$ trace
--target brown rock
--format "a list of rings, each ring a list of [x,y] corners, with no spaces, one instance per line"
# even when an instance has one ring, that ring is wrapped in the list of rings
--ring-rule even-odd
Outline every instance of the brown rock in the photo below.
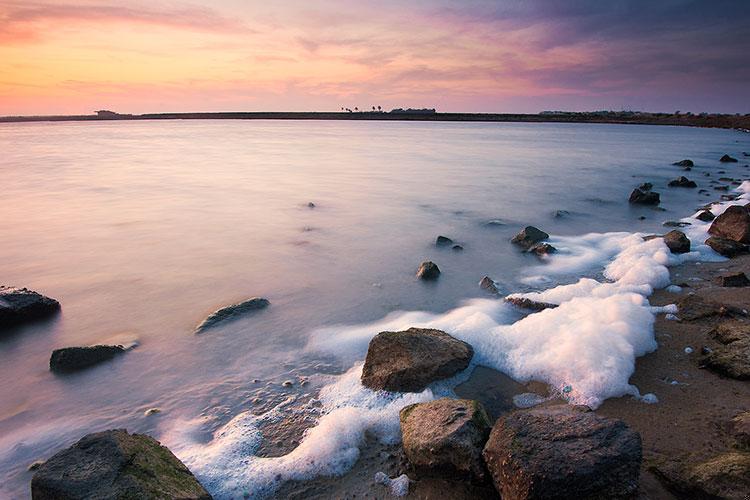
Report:
[[[420,279],[429,281],[437,279],[441,273],[439,267],[434,263],[430,261],[426,261],[421,263],[417,272],[416,276]]]
[[[746,411],[735,416],[730,423],[730,431],[735,443],[735,447],[749,451],[750,451],[750,411]]]
[[[750,282],[744,272],[739,272],[731,274],[716,277],[714,281],[720,286],[725,287],[745,287],[750,285]]]
[[[528,250],[528,252],[533,253],[540,256],[554,253],[558,252],[556,248],[548,243],[538,243],[531,246]]]
[[[494,294],[500,293],[495,284],[494,280],[487,276],[484,276],[479,284],[480,288],[484,289]]]
[[[410,405],[401,410],[400,415],[402,438],[404,452],[411,466],[423,475],[457,476],[481,481],[486,477],[486,470],[482,457],[482,450],[491,430],[491,424],[485,411],[479,402],[471,400],[445,398],[429,402]]]
[[[721,255],[729,258],[748,252],[748,246],[744,244],[729,239],[712,236],[705,240],[705,244]]]
[[[744,338],[716,348],[707,355],[704,359],[705,366],[713,370],[726,376],[740,380],[750,380],[750,338]]]
[[[709,332],[709,335],[718,342],[722,344],[729,344],[736,341],[748,338],[750,338],[750,324],[744,322],[733,320],[730,320],[720,323]]]
[[[709,222],[715,219],[715,217],[711,211],[707,209],[702,210],[697,216],[696,214],[696,219],[700,220],[704,222]]]
[[[555,308],[559,305],[549,303],[534,301],[530,299],[521,297],[505,297],[505,301],[523,309],[528,309],[534,311],[539,311],[550,308]]]
[[[664,242],[672,253],[678,254],[690,252],[691,242],[683,232],[678,230],[673,230],[664,235]]]
[[[540,242],[549,238],[549,236],[546,232],[542,231],[535,227],[531,226],[527,226],[515,236],[511,240],[511,242],[528,250],[535,244]]]
[[[727,208],[725,212],[718,216],[712,223],[708,231],[713,236],[724,238],[745,244],[750,243],[750,212],[742,206],[734,205]]]
[[[731,451],[705,461],[695,463],[688,459],[677,462],[671,457],[662,463],[651,468],[658,478],[673,492],[677,494],[679,498],[702,499],[719,499],[746,500],[750,495],[750,453]]]
[[[692,294],[684,297],[678,304],[679,317],[683,321],[692,321],[708,317],[725,314],[726,312],[721,304],[704,299],[698,295]]]
[[[644,191],[638,188],[634,189],[629,198],[629,203],[633,204],[654,205],[658,205],[660,202],[660,197],[659,193],[651,191]]]
[[[76,371],[87,368],[111,359],[127,350],[121,345],[94,345],[96,346],[76,347],[69,347],[54,350],[51,355],[49,363],[50,370],[57,372],[69,372]]]
[[[411,328],[405,331],[379,333],[370,342],[361,378],[363,385],[372,389],[402,392],[420,392],[429,384],[437,380],[448,378],[465,369],[473,356],[473,348],[468,344],[454,338],[443,331],[433,329]]]

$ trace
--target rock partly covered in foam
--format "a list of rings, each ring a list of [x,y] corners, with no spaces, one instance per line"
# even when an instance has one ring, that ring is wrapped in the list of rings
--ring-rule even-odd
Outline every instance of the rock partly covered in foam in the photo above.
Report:
[[[498,420],[491,433],[483,453],[488,468],[497,489],[504,499],[541,499],[552,498],[571,499],[628,497],[637,490],[642,453],[640,436],[621,420],[602,417],[592,412],[567,405],[518,410]]]
[[[558,251],[555,247],[548,243],[537,243],[531,246],[528,250],[529,253],[533,253],[540,256],[556,253]]]
[[[669,182],[668,185],[670,187],[678,187],[693,188],[697,188],[695,181],[690,180],[684,176],[680,176],[680,177],[676,179]]]
[[[660,197],[659,193],[648,190],[649,191],[645,191],[639,188],[635,188],[631,193],[629,199],[629,203],[633,204],[652,205],[658,205],[660,202]]]
[[[430,261],[425,261],[420,264],[416,274],[417,278],[428,281],[434,280],[438,278],[441,272],[438,266],[434,262]]]
[[[732,157],[727,154],[724,154],[720,159],[719,161],[723,163],[735,163],[739,161],[736,158]]]
[[[494,281],[488,276],[484,276],[479,283],[480,288],[484,289],[493,294],[498,294],[499,291]]]
[[[721,255],[729,258],[748,252],[748,246],[742,243],[729,239],[712,236],[705,240],[705,244]]]
[[[410,405],[401,410],[400,415],[402,438],[404,452],[411,466],[422,475],[446,475],[481,480],[485,478],[486,472],[482,457],[482,449],[490,433],[491,422],[480,402],[472,400],[446,398],[428,402]]]
[[[372,389],[405,392],[420,392],[430,383],[453,376],[467,367],[474,353],[473,348],[468,344],[455,338],[444,332],[436,329],[411,328],[405,331],[379,333],[370,341],[361,377],[363,385]]]
[[[0,328],[32,321],[45,318],[57,313],[60,309],[60,303],[56,300],[42,295],[34,291],[23,288],[0,286]]]
[[[227,321],[235,320],[242,316],[268,307],[270,303],[266,298],[255,297],[245,301],[222,308],[208,316],[196,329],[195,333],[200,333]]]
[[[127,350],[121,345],[93,345],[95,346],[75,347],[68,347],[54,350],[51,355],[49,363],[50,370],[57,372],[71,372],[76,371],[90,367],[111,359],[120,354],[124,353]]]
[[[211,496],[200,484],[186,466],[165,447],[149,436],[140,434],[129,434],[124,428],[91,434],[84,437],[71,447],[56,454],[39,467],[32,478],[31,491],[33,500],[88,499],[149,499],[164,498],[188,500],[210,500]]]
[[[704,222],[710,222],[714,220],[715,218],[714,214],[709,210],[708,209],[704,209],[699,213],[695,216],[695,218]]]
[[[517,296],[507,296],[504,300],[509,303],[521,308],[530,310],[535,311],[540,311],[546,309],[555,308],[559,306],[551,303],[536,301],[523,297]]]
[[[714,279],[715,283],[723,287],[743,287],[750,286],[750,281],[746,275],[742,272],[741,272],[718,276]]]
[[[750,243],[750,213],[745,207],[734,205],[729,207],[713,221],[708,231],[710,235],[735,241],[741,243],[746,244]]]
[[[691,242],[683,232],[678,230],[673,230],[664,235],[664,242],[672,253],[678,254],[690,252],[691,247]]]
[[[549,238],[549,234],[532,226],[527,226],[511,239],[511,242],[527,250],[529,249],[538,243]]]

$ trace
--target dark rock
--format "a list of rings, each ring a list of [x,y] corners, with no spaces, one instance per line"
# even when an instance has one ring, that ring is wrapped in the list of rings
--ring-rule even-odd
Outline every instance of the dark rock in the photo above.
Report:
[[[746,337],[742,339],[733,341],[727,344],[723,344],[711,351],[703,360],[704,365],[712,370],[729,377],[741,380],[750,380],[750,338]]]
[[[56,313],[60,310],[60,303],[54,299],[44,296],[34,291],[23,288],[0,286],[0,328],[37,320],[48,317]]]
[[[639,215],[638,220],[646,220],[646,217],[644,216],[640,216]]]
[[[721,185],[723,186],[718,186],[714,187],[714,190],[721,191],[728,191],[729,187],[725,185]]]
[[[691,242],[684,233],[678,230],[673,230],[664,235],[664,242],[672,253],[677,254],[686,253],[690,251],[691,247]]]
[[[728,162],[734,163],[738,162],[738,160],[726,154],[722,156],[719,161],[725,163],[730,163]]]
[[[248,300],[222,308],[211,314],[196,328],[195,333],[200,333],[208,329],[212,328],[221,323],[237,319],[242,316],[268,307],[270,303],[266,298],[255,297]]]
[[[508,224],[504,221],[500,219],[493,219],[486,221],[483,226],[490,227],[501,227],[506,225]]]
[[[556,218],[562,218],[566,217],[570,215],[570,212],[565,210],[555,210],[557,211],[553,212],[553,217]]]
[[[750,242],[750,212],[742,206],[735,205],[729,207],[713,221],[708,231],[712,236],[724,238],[746,244]]]
[[[438,278],[441,272],[438,266],[434,263],[430,261],[426,261],[421,263],[419,267],[416,275],[419,279],[426,280],[434,280]]]
[[[750,286],[750,282],[744,272],[739,272],[737,273],[716,277],[714,281],[720,286],[725,287],[743,287]]]
[[[715,219],[715,217],[711,211],[706,209],[702,211],[695,217],[695,218],[704,222],[709,222]]]
[[[663,223],[664,228],[665,227],[686,227],[691,225],[691,223],[690,222],[680,221],[667,221]]]
[[[742,500],[750,498],[750,454],[739,451],[729,451],[705,461],[696,462],[692,459],[676,460],[672,457],[666,458],[659,463],[649,468],[665,486],[680,498],[691,499],[723,499]]]
[[[700,319],[719,315],[726,314],[722,305],[715,302],[706,300],[697,295],[687,295],[681,299],[678,305],[679,316],[682,321],[692,321]]]
[[[669,187],[678,187],[693,188],[697,188],[697,184],[694,181],[690,180],[683,176],[682,176],[677,179],[670,181],[668,184]]]
[[[511,240],[511,242],[528,250],[530,248],[535,244],[540,242],[549,238],[549,235],[535,227],[531,226],[527,226],[515,236]]]
[[[500,293],[495,284],[494,280],[485,275],[479,283],[480,288],[484,289],[494,294]]]
[[[460,245],[453,245],[452,248],[452,250],[457,251],[461,251],[465,249]]]
[[[649,191],[653,188],[653,184],[649,182],[646,182],[637,187],[640,189],[640,190],[645,192]]]
[[[750,324],[740,321],[730,320],[728,321],[724,321],[716,326],[709,332],[709,336],[718,342],[725,345],[734,342],[750,338]]]
[[[453,240],[447,237],[441,235],[436,237],[436,246],[440,247],[452,245],[453,244]]]
[[[729,239],[712,236],[705,240],[705,244],[721,255],[728,257],[733,257],[737,255],[747,253],[748,251],[748,246],[744,244]]]
[[[497,421],[483,452],[486,464],[495,484],[503,499],[574,499],[623,498],[632,496],[637,490],[642,453],[640,436],[621,420],[608,418],[565,405],[517,411]]]
[[[553,246],[547,243],[537,243],[530,247],[528,250],[529,253],[533,253],[540,256],[555,253],[557,252],[557,249]]]
[[[37,469],[31,481],[32,500],[111,499],[154,499],[211,500],[210,496],[184,464],[165,447],[149,436],[140,434],[128,434],[126,430],[121,429],[88,434],[71,447],[56,454]]]
[[[673,163],[673,165],[677,166],[686,167],[692,167],[694,166],[694,162],[692,160],[688,159],[684,159],[684,160]]]
[[[363,385],[372,389],[402,392],[420,392],[429,384],[437,380],[448,378],[465,369],[473,356],[473,348],[468,344],[456,339],[444,332],[433,329],[411,328],[405,331],[379,333],[370,341],[361,377]]]
[[[644,191],[639,188],[634,189],[629,198],[629,203],[633,204],[654,205],[658,205],[660,202],[660,197],[659,193],[654,192],[650,191]]]
[[[730,432],[735,442],[735,447],[739,449],[750,451],[750,411],[746,411],[735,416],[730,423]]]
[[[482,451],[491,430],[490,420],[480,402],[472,400],[443,398],[438,400],[406,406],[400,412],[401,433],[404,453],[410,465],[421,474],[433,476],[452,476],[482,481],[486,476],[486,470],[482,457]]]
[[[310,208],[314,208],[316,207],[315,203],[311,202],[308,202],[307,207]]]
[[[120,354],[124,353],[127,350],[121,345],[93,345],[95,346],[77,347],[69,347],[54,350],[51,355],[49,363],[50,370],[57,372],[71,372],[87,368],[111,359]]]
[[[510,297],[505,297],[505,301],[523,309],[528,309],[534,311],[539,311],[550,308],[555,308],[559,305],[549,303],[534,301],[530,299],[521,297]]]

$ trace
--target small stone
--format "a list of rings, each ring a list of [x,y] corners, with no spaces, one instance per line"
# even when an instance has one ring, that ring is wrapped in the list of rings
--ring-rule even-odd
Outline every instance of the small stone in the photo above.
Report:
[[[685,159],[674,163],[672,164],[676,166],[687,167],[692,167],[694,166],[694,162],[689,159]]]
[[[711,211],[706,209],[706,210],[701,211],[697,216],[696,214],[696,219],[700,220],[704,222],[711,222],[715,217]]]
[[[697,184],[694,181],[690,180],[684,176],[680,176],[680,177],[676,179],[669,182],[667,186],[671,187],[697,188]]]
[[[314,208],[316,207],[315,203],[311,202],[308,202],[307,205],[308,208]]]
[[[429,281],[437,279],[441,273],[439,267],[434,263],[430,261],[426,261],[421,263],[417,272],[416,276],[420,279]]]
[[[494,294],[498,294],[499,292],[494,281],[489,276],[484,276],[479,283],[480,288],[484,289]]]
[[[452,244],[453,244],[453,240],[447,237],[441,235],[437,236],[435,245],[439,247],[448,246]]]

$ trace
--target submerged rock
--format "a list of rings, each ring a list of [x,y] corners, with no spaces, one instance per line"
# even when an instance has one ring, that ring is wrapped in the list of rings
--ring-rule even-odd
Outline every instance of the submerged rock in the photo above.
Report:
[[[743,287],[750,286],[750,281],[747,277],[742,271],[737,273],[729,274],[716,277],[714,281],[720,286],[725,287]]]
[[[206,330],[216,326],[221,323],[237,319],[243,315],[257,311],[267,307],[271,304],[266,298],[255,297],[239,303],[231,305],[220,309],[210,315],[196,328],[195,333],[201,333]]]
[[[727,154],[726,154],[722,156],[719,161],[723,163],[735,163],[739,161],[737,159],[732,157]]]
[[[549,254],[556,253],[557,249],[549,243],[536,243],[527,250],[529,253],[533,253],[539,256],[547,255]]]
[[[683,232],[678,230],[673,230],[664,235],[664,242],[672,253],[677,254],[686,253],[690,251],[691,247],[691,242]]]
[[[634,189],[629,198],[629,203],[633,204],[652,205],[658,205],[660,202],[660,197],[659,193],[651,191],[644,191],[638,188]]]
[[[704,222],[710,222],[715,219],[715,218],[714,214],[710,211],[711,210],[705,209],[695,216],[695,218]]]
[[[556,304],[541,302],[522,297],[509,296],[504,299],[507,302],[524,309],[528,309],[534,311],[540,311],[546,309],[555,308],[559,306]]]
[[[441,273],[439,267],[434,263],[430,261],[426,261],[421,263],[416,274],[417,278],[428,281],[437,279]]]
[[[747,245],[729,239],[712,236],[705,240],[705,244],[721,255],[728,257],[733,257],[740,254],[747,253],[748,249]]]
[[[694,166],[694,162],[689,159],[685,159],[674,163],[672,164],[676,166],[687,167],[692,167]]]
[[[42,295],[34,291],[23,288],[0,286],[0,328],[33,321],[45,318],[57,313],[60,309],[60,303],[56,300]]]
[[[530,249],[533,245],[549,238],[549,236],[546,232],[542,231],[535,227],[531,226],[527,226],[511,239],[511,242],[522,247],[527,250]]]
[[[452,246],[452,250],[457,251],[462,251],[464,250],[463,246],[457,244]]]
[[[671,181],[668,184],[669,187],[678,187],[693,188],[697,188],[697,184],[694,181],[690,180],[684,176],[680,176],[679,178]]]
[[[484,276],[479,283],[480,288],[484,289],[494,294],[498,294],[499,292],[494,281],[489,276]]]
[[[361,377],[363,385],[371,389],[404,392],[419,392],[432,382],[450,377],[466,368],[474,354],[473,348],[468,344],[455,338],[444,332],[436,329],[411,328],[405,331],[392,332],[388,331],[379,333],[370,341]]]
[[[441,235],[438,235],[436,239],[436,243],[435,241],[436,246],[440,247],[452,245],[454,243],[452,239]]]
[[[642,455],[640,435],[620,420],[607,418],[566,405],[516,411],[497,421],[483,452],[485,461],[498,491],[504,499],[545,499],[549,498],[570,499],[614,498],[628,497],[636,493]]]
[[[481,481],[486,477],[486,471],[482,458],[482,449],[490,433],[491,424],[485,411],[479,401],[443,398],[438,400],[406,406],[400,412],[401,432],[404,452],[409,462],[414,469],[424,475],[447,475],[473,479]]]
[[[163,498],[189,500],[211,500],[210,496],[184,464],[165,447],[149,436],[140,434],[129,434],[124,428],[91,434],[84,437],[71,447],[56,454],[38,468],[31,481],[31,491],[33,500],[90,499],[150,499]]]
[[[709,228],[708,233],[713,236],[724,238],[746,244],[750,242],[750,213],[745,207],[734,205],[729,207],[720,215],[714,220]]]
[[[51,371],[60,373],[65,372],[72,372],[87,368],[111,359],[127,350],[121,345],[93,345],[95,346],[75,347],[69,347],[54,350],[51,355],[49,365]]]

